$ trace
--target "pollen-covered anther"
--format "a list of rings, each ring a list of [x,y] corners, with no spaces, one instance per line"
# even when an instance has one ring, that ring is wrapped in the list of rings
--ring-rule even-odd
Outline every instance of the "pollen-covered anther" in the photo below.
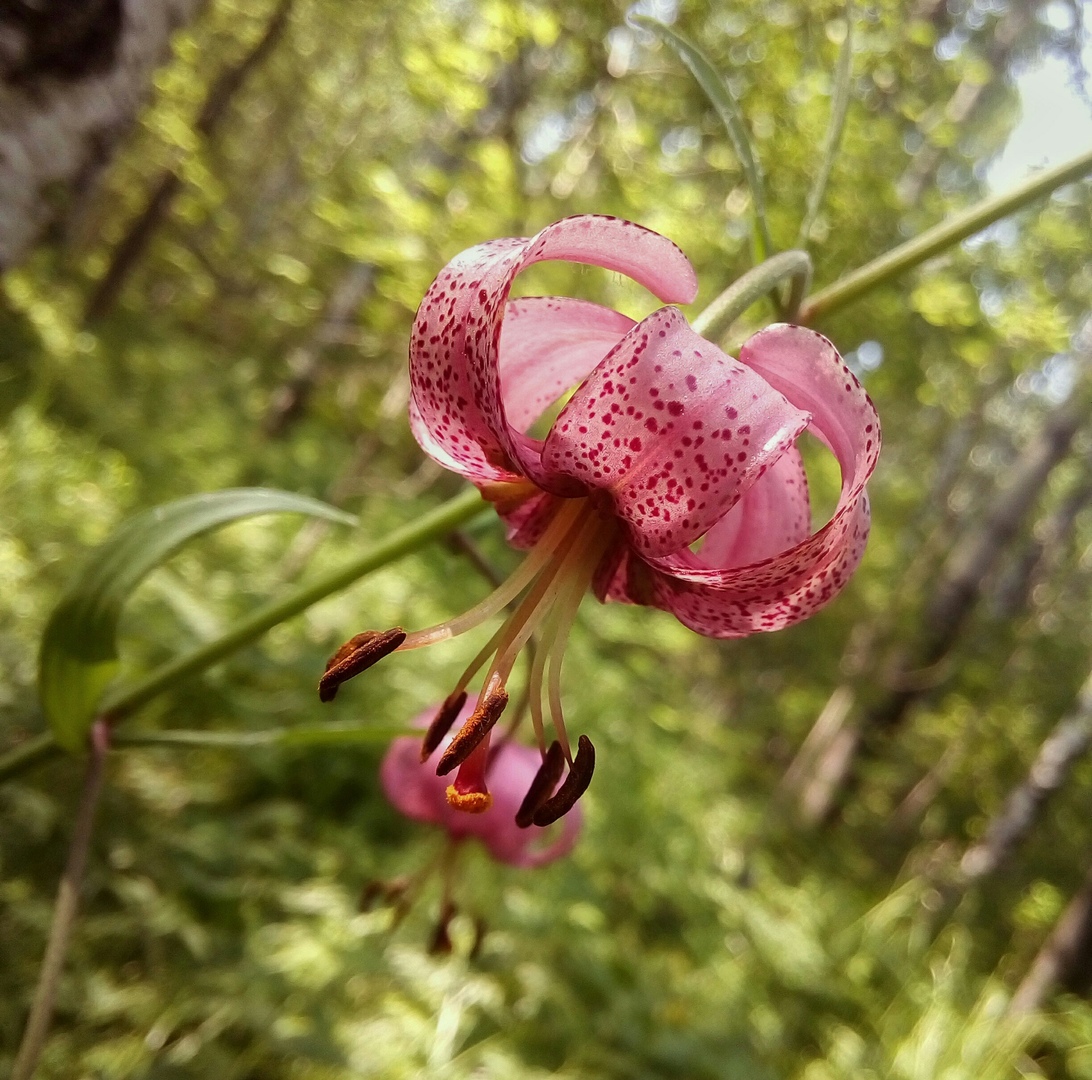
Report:
[[[502,687],[498,687],[481,699],[478,706],[452,740],[437,764],[436,773],[439,777],[446,775],[464,762],[488,734],[497,722],[508,703],[509,697],[507,691]]]
[[[492,794],[487,791],[474,790],[460,791],[457,784],[448,785],[446,792],[446,798],[450,806],[465,813],[476,814],[484,813],[491,808],[493,801]]]
[[[515,816],[515,824],[522,829],[530,827],[534,822],[534,815],[552,794],[564,770],[565,759],[560,743],[555,740],[550,746]]]
[[[580,735],[578,742],[578,752],[562,785],[556,793],[540,805],[534,812],[532,820],[536,826],[544,827],[551,824],[569,812],[588,788],[594,771],[595,759],[595,750],[589,738],[585,735]]]
[[[467,691],[457,691],[447,697],[430,723],[422,740],[420,759],[423,764],[438,747],[452,726],[467,701]]]
[[[334,699],[341,684],[366,670],[398,648],[406,639],[406,633],[400,626],[384,631],[365,631],[356,635],[340,647],[329,660],[318,687],[320,700],[326,702]]]

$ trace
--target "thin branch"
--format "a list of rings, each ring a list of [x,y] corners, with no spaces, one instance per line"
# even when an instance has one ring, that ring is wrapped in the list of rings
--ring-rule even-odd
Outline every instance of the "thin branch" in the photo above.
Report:
[[[856,299],[942,252],[955,244],[1066,184],[1080,179],[1092,169],[1092,149],[1060,166],[1039,172],[1007,193],[987,199],[882,255],[810,297],[801,305],[800,322],[809,323],[843,308]]]
[[[153,236],[166,219],[183,182],[177,171],[166,169],[159,176],[146,205],[115,249],[108,268],[93,290],[85,309],[84,322],[89,325],[105,317],[114,306],[129,275],[146,250]],[[294,0],[280,0],[260,38],[238,63],[220,73],[209,90],[194,127],[195,132],[207,140],[227,114],[229,105],[250,74],[263,63],[284,33]]]
[[[42,963],[29,1016],[12,1073],[12,1080],[31,1080],[47,1036],[53,1013],[57,992],[78,907],[81,888],[91,842],[96,811],[101,794],[110,735],[109,727],[101,718],[91,727],[90,752],[65,869],[60,883],[46,950]]]
[[[1092,939],[1092,868],[1090,868],[1080,889],[1066,907],[1048,938],[1035,957],[1027,974],[1019,986],[1010,1003],[1009,1015],[1018,1016],[1033,1012],[1042,1006],[1056,985],[1066,983],[1088,973],[1086,959]]]
[[[1069,776],[1075,763],[1087,752],[1092,742],[1092,674],[1090,674],[1079,693],[1075,708],[1057,724],[1043,743],[1025,780],[1010,793],[1001,811],[990,822],[982,838],[965,852],[959,866],[966,883],[975,882],[995,872],[1009,857],[1030,832],[1043,808],[1051,796],[1060,789]]]
[[[289,376],[273,393],[263,425],[267,434],[273,437],[282,437],[293,423],[303,415],[308,400],[321,376],[323,355],[330,344],[337,343],[345,328],[351,324],[354,313],[371,289],[374,281],[374,268],[368,263],[352,262],[345,270],[331,292],[324,311],[315,329],[306,342],[292,350],[286,362]]]

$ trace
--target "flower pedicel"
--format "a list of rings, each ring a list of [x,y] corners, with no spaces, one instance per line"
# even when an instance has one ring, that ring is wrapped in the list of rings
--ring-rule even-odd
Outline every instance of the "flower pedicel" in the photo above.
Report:
[[[869,398],[827,338],[805,328],[779,323],[748,339],[737,361],[694,332],[676,307],[662,307],[640,322],[596,304],[565,297],[508,298],[513,278],[538,260],[569,260],[626,274],[667,303],[690,303],[698,292],[694,270],[678,246],[650,230],[616,218],[586,215],[557,221],[531,238],[501,238],[466,250],[449,263],[430,287],[416,315],[410,345],[410,427],[426,454],[476,485],[505,521],[510,543],[529,552],[523,563],[492,595],[464,614],[424,631],[365,631],[337,651],[320,682],[320,697],[331,701],[341,684],[391,652],[435,644],[472,629],[523,597],[468,667],[426,731],[420,760],[429,759],[460,715],[471,680],[486,666],[477,706],[438,759],[437,775],[456,774],[445,795],[453,808],[480,813],[492,803],[487,780],[491,731],[508,702],[507,682],[520,652],[533,633],[539,637],[527,687],[541,763],[523,801],[517,823],[547,825],[569,811],[591,781],[595,749],[582,734],[574,757],[561,706],[560,671],[569,630],[589,586],[598,598],[659,607],[702,635],[727,638],[780,629],[809,617],[842,589],[861,559],[870,525],[865,485],[880,453],[880,423]],[[829,522],[812,534],[807,483],[796,439],[808,429],[834,453],[843,475],[838,506]],[[527,434],[534,420],[575,385],[575,391],[543,440]],[[546,744],[544,697],[556,740]]]

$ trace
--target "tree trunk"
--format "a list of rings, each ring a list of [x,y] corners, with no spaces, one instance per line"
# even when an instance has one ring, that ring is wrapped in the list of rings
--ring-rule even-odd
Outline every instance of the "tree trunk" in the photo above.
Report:
[[[107,270],[92,292],[85,310],[85,323],[92,323],[107,315],[114,305],[130,273],[139,261],[156,232],[168,216],[174,200],[182,185],[178,173],[166,168],[154,183],[147,204],[115,249]],[[197,133],[207,139],[212,135],[227,114],[231,102],[246,80],[264,61],[273,50],[286,29],[293,0],[280,0],[261,36],[240,61],[221,72],[209,89],[194,128]]]
[[[1074,765],[1087,751],[1092,741],[1092,673],[1080,691],[1075,708],[1056,725],[1042,745],[1026,779],[1010,793],[1001,811],[990,822],[980,841],[968,848],[961,861],[960,868],[967,884],[995,872],[1009,857],[1030,831],[1047,801],[1064,784]]]
[[[992,499],[980,524],[970,527],[955,545],[940,572],[937,584],[926,604],[914,642],[897,650],[884,666],[883,689],[852,728],[847,718],[845,731],[832,735],[828,750],[820,754],[812,768],[816,782],[801,780],[797,789],[811,793],[802,809],[804,818],[813,824],[829,819],[852,780],[862,753],[902,724],[912,705],[947,677],[949,656],[965,623],[978,602],[985,581],[1029,514],[1053,469],[1066,457],[1074,438],[1092,413],[1091,376],[1079,379],[1068,400],[1053,410],[1046,418],[1037,436],[1028,444],[1010,470],[1011,482]]]
[[[17,264],[48,230],[64,228],[71,208],[90,189],[124,136],[149,92],[153,71],[167,56],[171,32],[194,17],[201,0],[44,0],[0,5],[0,272]]]

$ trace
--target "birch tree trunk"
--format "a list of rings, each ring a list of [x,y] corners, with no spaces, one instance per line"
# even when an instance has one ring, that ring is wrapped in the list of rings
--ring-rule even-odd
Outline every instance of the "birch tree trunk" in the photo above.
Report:
[[[0,272],[17,264],[47,231],[64,228],[71,207],[87,194],[113,154],[147,96],[155,68],[167,58],[171,33],[194,16],[202,0],[44,0],[0,5]]]

